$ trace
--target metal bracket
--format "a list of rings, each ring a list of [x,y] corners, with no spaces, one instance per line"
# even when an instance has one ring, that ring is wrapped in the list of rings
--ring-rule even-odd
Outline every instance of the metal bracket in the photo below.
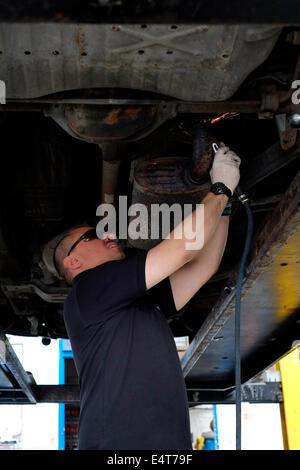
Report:
[[[28,373],[24,370],[22,365],[16,355],[4,333],[0,329],[0,403],[28,403],[35,404],[37,401],[31,387],[32,379]]]
[[[249,382],[242,385],[242,393],[241,397],[243,402],[254,403],[279,403],[283,402],[283,398],[281,382],[251,383]],[[235,404],[235,391],[230,390],[200,390],[188,388],[187,390],[189,405],[207,404]]]

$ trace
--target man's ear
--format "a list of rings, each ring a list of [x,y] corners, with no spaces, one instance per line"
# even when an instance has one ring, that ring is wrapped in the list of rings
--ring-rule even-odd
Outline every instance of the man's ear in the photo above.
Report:
[[[77,258],[69,255],[70,256],[65,257],[63,261],[64,267],[71,271],[74,270],[81,268],[82,264]]]

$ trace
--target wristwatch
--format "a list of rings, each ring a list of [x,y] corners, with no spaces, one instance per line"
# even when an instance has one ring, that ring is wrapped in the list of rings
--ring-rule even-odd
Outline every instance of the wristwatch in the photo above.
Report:
[[[210,192],[211,192],[217,195],[222,194],[224,194],[228,196],[228,198],[231,198],[232,194],[232,192],[224,183],[220,182],[217,182],[213,184],[212,185],[210,188]]]

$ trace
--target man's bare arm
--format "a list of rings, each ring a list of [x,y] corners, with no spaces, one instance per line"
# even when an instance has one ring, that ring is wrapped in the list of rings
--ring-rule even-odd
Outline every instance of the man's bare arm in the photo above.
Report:
[[[199,251],[194,259],[186,264],[170,276],[170,280],[175,304],[177,310],[180,310],[211,277],[217,272],[225,249],[228,233],[229,217],[220,217],[217,227],[213,235],[203,248]]]
[[[190,237],[196,232],[195,239],[202,239],[203,234],[203,245],[198,248],[203,249],[209,241],[213,235],[219,222],[220,217],[225,206],[229,198],[225,195],[215,195],[209,192],[206,197],[201,201],[204,206],[204,225],[197,223],[196,219],[199,215],[195,209],[183,222],[182,237],[177,239],[175,233],[180,227],[175,228],[171,233],[169,239],[166,239],[149,251],[146,260],[146,285],[148,290],[159,282],[177,271],[187,263],[192,261],[198,254],[200,250],[194,249],[186,249],[193,241]]]
[[[210,191],[202,201],[204,208],[204,221],[200,224],[195,222],[199,221],[199,215],[196,210],[191,214],[185,218],[183,222],[171,232],[170,238],[164,240],[159,244],[148,252],[145,271],[147,290],[164,279],[176,272],[186,264],[191,262],[197,256],[199,251],[205,247],[213,235],[219,222],[220,217],[229,198],[224,194],[215,195]],[[240,176],[239,170],[240,160],[238,156],[227,147],[224,146],[217,151],[215,155],[210,175],[212,183],[221,182],[233,192],[238,184]],[[206,262],[202,268],[205,272],[204,277],[209,276],[211,271],[208,256]],[[182,236],[177,238],[178,228],[182,231]],[[199,244],[196,248],[194,241]],[[194,245],[193,249],[187,247]],[[202,241],[202,244],[197,242]]]

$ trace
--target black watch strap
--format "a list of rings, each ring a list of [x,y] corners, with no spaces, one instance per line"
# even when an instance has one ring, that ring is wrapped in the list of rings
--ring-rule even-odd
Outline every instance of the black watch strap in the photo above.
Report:
[[[211,185],[210,192],[211,192],[217,195],[221,194],[225,194],[226,195],[230,198],[232,197],[232,193],[231,191],[224,183],[220,182],[217,182]]]

